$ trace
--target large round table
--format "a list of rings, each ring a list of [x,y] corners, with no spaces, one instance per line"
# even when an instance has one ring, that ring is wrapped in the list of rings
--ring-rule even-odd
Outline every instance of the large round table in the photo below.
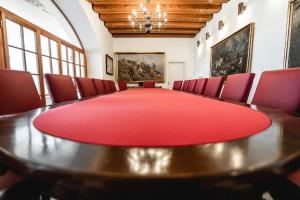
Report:
[[[149,195],[156,191],[174,190],[178,188],[198,191],[210,188],[218,189],[235,188],[243,183],[251,183],[266,180],[274,174],[281,175],[286,175],[300,166],[300,117],[279,110],[243,104],[234,104],[215,100],[191,94],[161,89],[130,89],[125,91],[103,96],[99,96],[82,102],[75,102],[47,107],[0,119],[0,154],[1,162],[13,171],[31,180],[44,183],[49,183],[47,187],[55,188],[56,193],[64,191],[73,191],[74,196],[97,194],[102,192],[107,193],[119,191],[121,195],[139,191],[144,195]],[[140,138],[132,143],[125,139],[119,140],[95,140],[87,141],[87,136],[82,142],[77,138],[69,138],[59,130],[71,128],[63,125],[69,122],[60,123],[53,118],[50,125],[45,122],[49,121],[46,116],[43,126],[39,126],[38,122],[45,114],[55,112],[59,115],[74,111],[68,111],[70,107],[76,110],[79,106],[94,106],[90,111],[95,114],[93,110],[98,108],[100,113],[111,113],[106,108],[114,109],[117,102],[121,110],[120,115],[125,115],[131,120],[130,113],[142,112],[148,104],[155,115],[161,109],[160,104],[165,105],[173,101],[178,101],[172,109],[177,108],[172,114],[179,118],[195,111],[182,109],[185,105],[190,110],[189,104],[193,105],[198,102],[202,102],[202,107],[196,109],[198,113],[205,109],[207,119],[218,122],[217,117],[208,115],[212,110],[221,108],[230,115],[232,108],[251,113],[256,112],[261,119],[256,122],[249,121],[245,124],[251,126],[264,120],[270,120],[271,124],[260,125],[263,130],[250,134],[243,134],[240,129],[229,129],[240,133],[239,137],[225,138],[215,138],[201,142],[203,138],[196,140],[186,140],[182,141],[174,140],[167,134],[170,123],[162,125],[160,120],[164,117],[174,118],[174,116],[165,115],[148,118],[138,118],[134,127],[138,128],[140,124],[143,128],[140,132],[150,134],[155,130],[163,136],[165,132],[168,137],[161,140],[155,140],[158,134],[153,137]],[[105,130],[105,134],[111,134],[115,137],[114,133],[119,130],[112,126],[124,126],[124,132],[130,130],[123,124],[118,124],[118,120],[126,121],[126,117],[117,116],[106,116],[105,123],[99,123]],[[88,113],[82,114],[78,113],[77,119],[82,117],[83,121],[79,126],[81,131],[70,129],[77,134],[85,134],[82,125],[85,121],[90,132],[99,131],[95,124],[86,121]],[[125,112],[121,108],[130,106],[136,104],[137,111],[132,107]],[[139,108],[139,103],[132,103],[133,98],[135,102],[144,101],[150,101]],[[193,130],[197,123],[188,124],[189,130]],[[149,130],[145,130],[144,120],[148,120]],[[187,122],[186,117],[173,123]],[[185,130],[178,126],[173,124],[173,128]],[[138,132],[131,131],[135,139]],[[236,126],[235,121],[229,122],[232,126]],[[243,124],[243,119],[234,119],[240,120],[239,124]],[[248,129],[244,124],[245,132],[249,131]],[[204,128],[205,123],[198,123]],[[209,132],[213,127],[206,127]],[[44,133],[37,129],[45,129]],[[160,145],[153,145],[158,141]],[[53,129],[54,124],[59,124]],[[191,115],[197,119],[197,115]],[[113,124],[110,120],[116,120]],[[185,114],[179,115],[180,111]],[[74,122],[70,123],[74,127]],[[137,144],[142,141],[142,145]],[[71,199],[76,199],[73,195]],[[224,127],[229,128],[228,124]],[[62,134],[61,138],[58,134]]]

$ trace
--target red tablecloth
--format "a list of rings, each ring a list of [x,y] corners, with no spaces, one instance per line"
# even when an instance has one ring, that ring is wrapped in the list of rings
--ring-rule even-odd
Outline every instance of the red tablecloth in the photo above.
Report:
[[[105,145],[149,147],[178,146],[222,142],[247,137],[265,130],[271,123],[270,119],[264,114],[239,105],[222,102],[191,94],[161,89],[133,89],[109,95],[99,97],[85,101],[56,108],[41,114],[34,121],[34,126],[42,132],[58,137],[80,142]]]

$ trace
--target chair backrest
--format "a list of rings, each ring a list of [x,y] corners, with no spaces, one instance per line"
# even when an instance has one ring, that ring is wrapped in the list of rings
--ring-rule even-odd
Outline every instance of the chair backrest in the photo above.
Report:
[[[94,96],[98,95],[97,94],[93,81],[93,79],[89,78],[82,78],[76,77],[75,79],[77,83],[80,94],[82,98],[90,97]]]
[[[189,83],[190,80],[186,80],[183,82],[182,91],[187,91]]]
[[[219,96],[223,85],[224,79],[223,77],[210,77],[212,78],[208,78],[206,86],[204,91],[203,94],[204,95],[209,97],[218,98]]]
[[[258,105],[285,110],[285,111],[295,113],[300,113],[300,67],[298,68],[294,68],[286,70],[267,71],[263,72],[261,76],[253,99],[252,104]]]
[[[112,92],[116,92],[117,91],[115,83],[113,80],[110,80],[110,84]]]
[[[143,87],[146,88],[155,88],[155,81],[144,81],[144,83]]]
[[[78,98],[75,86],[71,77],[71,76],[60,75],[50,74],[45,74],[45,78],[48,89],[53,103],[59,103],[67,101],[78,100]]]
[[[112,90],[110,80],[103,80],[103,83],[106,93],[112,93]]]
[[[38,108],[43,106],[32,76],[29,72],[10,70],[6,70],[2,69],[0,72],[0,115],[5,115],[19,113],[24,112]]]
[[[195,78],[194,80],[190,80],[188,86],[187,91],[191,93],[193,92],[197,81]]]
[[[181,90],[182,85],[183,81],[174,81],[173,88],[173,90],[179,90],[177,91]]]
[[[98,95],[105,94],[106,92],[105,88],[104,87],[103,80],[99,79],[93,79],[93,83],[95,88]]]
[[[127,84],[125,80],[119,80],[118,82],[119,90],[122,91],[127,90]]]
[[[229,100],[239,102],[243,102],[243,103],[247,102],[249,95],[253,82],[255,75],[254,73],[245,73],[243,74],[236,74],[227,76],[227,77],[220,99],[225,100]]]
[[[193,92],[196,94],[201,95],[203,94],[207,81],[207,78],[200,78],[202,79],[198,79],[197,81]]]

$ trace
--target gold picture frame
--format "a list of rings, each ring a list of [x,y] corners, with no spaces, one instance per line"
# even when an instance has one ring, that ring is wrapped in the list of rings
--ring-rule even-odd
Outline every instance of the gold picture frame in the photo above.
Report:
[[[165,83],[166,69],[165,56],[165,52],[116,52],[115,57],[117,69],[117,74],[118,80],[124,80],[128,83],[138,83],[150,80],[154,80],[156,82],[161,83]]]
[[[290,50],[291,44],[290,46],[291,41],[292,27],[293,19],[293,15],[294,7],[295,3],[299,3],[300,5],[300,1],[298,0],[291,0],[289,1],[288,10],[288,17],[286,29],[286,36],[285,47],[284,62],[283,64],[285,69],[289,68],[289,62]],[[299,65],[294,65],[297,66]]]
[[[253,23],[251,23],[246,26],[235,32],[221,41],[217,43],[211,47],[210,64],[210,76],[226,76],[231,74],[223,73],[214,73],[214,69],[216,61],[214,59],[214,50],[222,45],[226,44],[228,41],[237,35],[246,30],[249,29],[249,36],[248,40],[249,40],[247,48],[247,57],[245,65],[245,70],[241,70],[241,71],[237,73],[247,73],[251,72],[252,63],[253,47],[254,38],[255,24]],[[226,71],[225,68],[224,71]]]

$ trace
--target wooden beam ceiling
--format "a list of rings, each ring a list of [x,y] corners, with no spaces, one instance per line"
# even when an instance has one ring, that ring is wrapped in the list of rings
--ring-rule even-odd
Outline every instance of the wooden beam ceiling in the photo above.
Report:
[[[98,13],[101,20],[104,21],[105,25],[114,37],[193,37],[205,26],[206,22],[212,19],[213,15],[221,10],[222,4],[227,2],[230,0],[151,0],[147,6],[144,0],[88,0],[92,3],[94,11]],[[156,5],[159,4],[162,12],[166,12],[168,16],[168,22],[166,28],[160,30],[156,29],[149,35],[142,32],[136,31],[131,28],[128,21],[128,17],[133,9],[138,10],[141,2],[151,11],[156,11]]]

